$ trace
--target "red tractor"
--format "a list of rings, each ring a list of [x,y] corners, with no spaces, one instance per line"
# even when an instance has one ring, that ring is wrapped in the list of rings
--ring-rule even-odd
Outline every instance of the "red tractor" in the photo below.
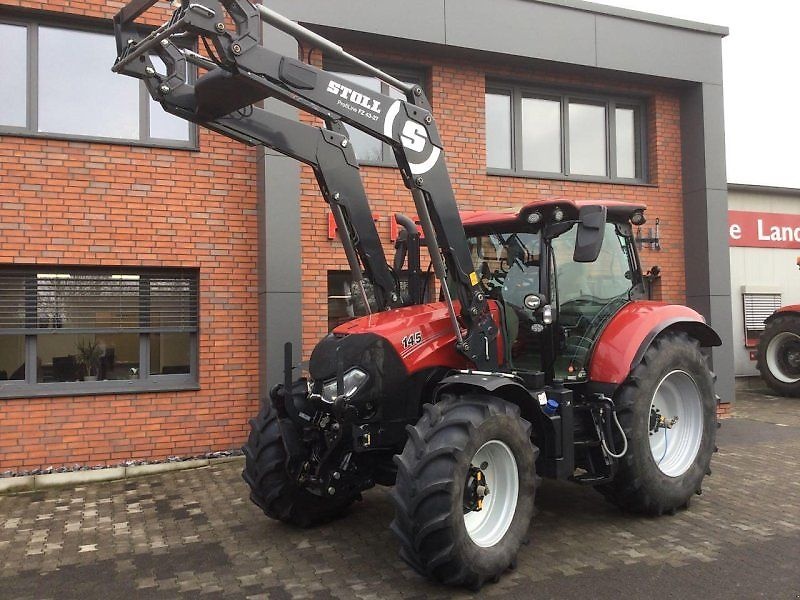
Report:
[[[788,305],[780,308],[765,320],[765,328],[759,339],[757,355],[757,367],[763,379],[773,391],[782,396],[800,397],[800,305]],[[800,268],[800,256],[796,262]]]
[[[315,525],[340,516],[373,485],[392,485],[396,515],[391,527],[399,540],[401,556],[417,571],[440,582],[477,588],[513,565],[530,524],[541,476],[588,485],[625,510],[660,516],[685,507],[700,489],[715,447],[717,399],[703,349],[720,344],[719,337],[694,310],[649,300],[631,228],[644,222],[643,205],[562,199],[536,201],[511,212],[459,212],[450,183],[441,140],[423,88],[402,82],[352,56],[333,43],[267,9],[242,0],[182,0],[169,22],[153,31],[142,30],[133,23],[156,0],[134,0],[114,19],[119,51],[114,70],[141,79],[166,110],[245,143],[264,145],[311,165],[334,217],[365,315],[339,326],[316,345],[304,376],[294,377],[291,346],[287,344],[284,376],[251,424],[243,475],[253,500],[269,517],[300,526]],[[413,198],[422,233],[408,217],[396,216],[404,230],[391,265],[385,258],[343,122],[392,146],[400,173]],[[262,20],[341,60],[349,61],[401,91],[405,99],[384,96],[258,44]],[[282,118],[260,107],[260,100],[275,97],[321,118],[325,126],[315,127]],[[434,284],[421,267],[425,246],[440,301],[428,302]],[[205,56],[189,49],[195,38],[204,39]],[[166,74],[153,68],[153,53],[166,65]],[[196,79],[187,76],[187,63],[202,70]]]

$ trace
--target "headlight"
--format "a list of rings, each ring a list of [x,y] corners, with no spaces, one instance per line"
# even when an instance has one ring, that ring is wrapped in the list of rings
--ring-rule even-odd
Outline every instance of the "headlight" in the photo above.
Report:
[[[353,396],[368,380],[368,374],[359,368],[352,368],[343,374],[343,395],[348,398]],[[337,382],[335,378],[323,384],[321,396],[323,401],[332,404],[337,395]]]

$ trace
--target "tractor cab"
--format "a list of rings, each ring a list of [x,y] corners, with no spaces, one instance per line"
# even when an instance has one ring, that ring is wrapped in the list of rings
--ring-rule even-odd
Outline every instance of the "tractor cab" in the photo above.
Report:
[[[544,371],[549,379],[578,382],[587,380],[587,364],[592,347],[606,324],[628,301],[645,298],[644,282],[632,235],[631,222],[644,223],[643,206],[616,202],[592,203],[558,199],[534,202],[515,212],[466,212],[462,216],[476,271],[490,299],[496,301],[501,309],[505,348],[504,363],[516,371]]]

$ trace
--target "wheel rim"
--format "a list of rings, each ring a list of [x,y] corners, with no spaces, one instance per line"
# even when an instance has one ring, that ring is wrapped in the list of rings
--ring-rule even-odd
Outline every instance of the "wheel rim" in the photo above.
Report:
[[[516,461],[511,450],[503,441],[492,440],[482,445],[475,454],[471,462],[472,466],[481,470],[490,493],[483,497],[482,509],[469,511],[464,514],[464,521],[467,533],[475,544],[482,547],[492,547],[503,538],[510,526],[514,516],[518,499],[519,485],[519,478]]]
[[[769,371],[775,378],[784,383],[795,383],[800,380],[800,336],[790,332],[781,332],[770,340],[766,352],[766,361]]]
[[[650,447],[653,458],[661,472],[670,477],[678,477],[687,471],[694,462],[700,447],[703,431],[702,397],[697,384],[686,371],[677,370],[669,373],[661,380],[654,393],[650,409],[649,438]]]

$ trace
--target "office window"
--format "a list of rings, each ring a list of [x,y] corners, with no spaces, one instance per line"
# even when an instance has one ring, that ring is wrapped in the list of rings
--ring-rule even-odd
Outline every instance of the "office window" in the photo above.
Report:
[[[0,109],[0,126],[4,125],[18,127],[25,127],[27,122],[27,94],[28,90],[27,71],[27,27],[0,23],[0,76],[0,81],[4,81],[3,90],[3,103]]]
[[[366,306],[359,288],[354,282],[350,271],[329,271],[327,279],[328,303],[328,330],[332,331],[336,327],[350,320],[367,314]],[[428,273],[423,280],[425,302],[430,302],[434,293],[434,277]],[[377,312],[377,306],[372,285],[365,281],[365,291],[372,312]],[[404,270],[399,275],[401,296],[408,293],[408,272]]]
[[[171,389],[197,385],[198,277],[195,271],[139,271],[127,269],[68,269],[41,267],[37,269],[0,268],[0,396],[133,391]]]
[[[0,73],[4,86],[4,101],[0,109],[0,133],[17,133],[23,135],[117,141],[176,147],[194,147],[196,135],[195,126],[164,111],[159,104],[151,99],[143,84],[136,79],[112,73],[110,67],[117,50],[112,33],[32,22],[0,23],[0,52],[3,57]]]
[[[515,174],[558,178],[642,182],[646,180],[644,114],[644,103],[638,100],[546,91],[513,86],[497,87],[490,86],[486,94],[486,121],[487,169],[498,174]]]
[[[349,125],[345,125],[358,161],[362,164],[378,166],[396,166],[395,156],[390,146],[371,136]],[[342,66],[336,63],[332,64],[326,63],[325,68],[332,74],[352,82],[371,91],[377,92],[395,99],[404,99],[405,95],[400,91],[392,87],[375,77],[355,74],[340,70]],[[423,77],[418,73],[411,71],[398,71],[390,69],[387,72],[408,84],[421,84]]]

